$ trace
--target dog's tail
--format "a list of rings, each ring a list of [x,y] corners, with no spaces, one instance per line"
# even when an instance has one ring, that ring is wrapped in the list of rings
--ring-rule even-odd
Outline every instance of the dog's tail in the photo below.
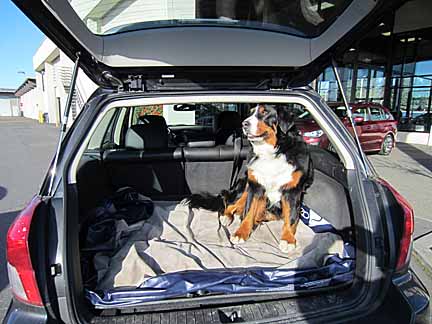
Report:
[[[184,203],[188,205],[191,208],[200,208],[216,212],[222,215],[227,205],[235,201],[239,193],[243,192],[245,188],[247,179],[239,179],[234,189],[232,190],[222,190],[220,194],[214,195],[207,193],[197,194],[193,194],[184,200]]]
[[[200,208],[220,213],[221,215],[224,211],[225,207],[225,202],[223,194],[216,195],[212,195],[208,193],[204,193],[202,194],[193,194],[189,197],[185,199],[185,203],[191,208]]]

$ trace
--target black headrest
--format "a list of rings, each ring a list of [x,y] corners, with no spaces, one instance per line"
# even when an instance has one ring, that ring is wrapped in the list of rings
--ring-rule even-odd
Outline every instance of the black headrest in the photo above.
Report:
[[[130,127],[126,133],[125,144],[127,148],[131,148],[143,150],[147,150],[167,148],[168,146],[168,136],[167,125],[164,117],[155,115],[146,115],[139,118],[141,124],[137,124]]]
[[[227,129],[234,130],[240,128],[241,128],[241,118],[239,114],[237,112],[233,111],[222,111],[218,116],[216,125],[217,129]]]
[[[222,145],[226,144],[229,145],[233,145],[234,132],[237,136],[241,135],[241,117],[237,112],[233,111],[225,111],[218,114],[217,125],[216,123],[217,128],[215,134],[215,140],[217,145]]]

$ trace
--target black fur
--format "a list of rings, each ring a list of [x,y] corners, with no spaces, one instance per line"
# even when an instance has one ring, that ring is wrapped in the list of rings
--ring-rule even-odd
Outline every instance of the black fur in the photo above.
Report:
[[[186,197],[185,203],[191,208],[202,208],[211,211],[217,212],[222,215],[226,206],[233,203],[238,197],[239,193],[242,193],[245,189],[247,181],[246,177],[238,179],[238,180],[233,190],[222,190],[219,195],[213,195],[209,193],[193,194],[187,198]]]
[[[258,118],[271,128],[277,125],[277,129],[276,154],[285,154],[287,162],[295,166],[296,171],[301,171],[303,175],[296,187],[281,192],[283,197],[289,204],[291,208],[290,219],[291,224],[297,223],[299,216],[299,211],[303,196],[308,187],[313,183],[313,167],[312,162],[308,148],[301,135],[294,123],[295,115],[283,106],[279,106],[273,107],[261,104],[265,107],[265,112],[258,114]],[[215,196],[207,194],[194,194],[188,200],[190,208],[203,208],[223,214],[226,206],[235,202],[245,189],[247,177],[240,180],[238,186],[232,191],[222,191],[220,195]],[[252,200],[254,196],[265,197],[265,188],[258,183],[252,181],[248,181],[248,196],[245,209],[245,213],[249,208]],[[280,204],[276,206],[268,206],[268,210],[278,218],[282,215]],[[253,153],[248,163],[250,165],[257,157]]]

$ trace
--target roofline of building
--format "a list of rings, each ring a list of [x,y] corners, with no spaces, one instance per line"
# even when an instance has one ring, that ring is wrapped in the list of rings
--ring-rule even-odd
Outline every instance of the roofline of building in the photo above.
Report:
[[[18,97],[22,96],[23,95],[33,89],[36,88],[36,80],[37,79],[28,77],[24,81],[14,92],[14,95]]]
[[[7,88],[0,88],[0,93],[5,94],[7,94],[14,95],[15,91],[15,89]]]
[[[45,68],[44,65],[46,63],[50,63],[54,60],[60,55],[60,51],[58,47],[49,39],[45,38],[33,56],[33,67],[35,71],[40,72]]]

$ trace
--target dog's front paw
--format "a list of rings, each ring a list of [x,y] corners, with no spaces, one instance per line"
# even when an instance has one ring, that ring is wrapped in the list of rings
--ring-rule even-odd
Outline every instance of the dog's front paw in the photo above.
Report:
[[[234,217],[233,216],[225,215],[221,215],[219,218],[220,223],[224,226],[227,227],[232,224],[232,223],[234,219]]]
[[[230,239],[233,244],[239,244],[243,243],[249,238],[250,232],[251,231],[245,231],[244,228],[240,227],[231,237]]]
[[[296,248],[296,244],[294,243],[290,243],[284,240],[281,240],[279,244],[279,249],[284,253],[288,253],[294,251]]]
[[[234,244],[240,244],[245,243],[245,241],[242,237],[235,235],[234,235],[230,237],[230,241]]]

